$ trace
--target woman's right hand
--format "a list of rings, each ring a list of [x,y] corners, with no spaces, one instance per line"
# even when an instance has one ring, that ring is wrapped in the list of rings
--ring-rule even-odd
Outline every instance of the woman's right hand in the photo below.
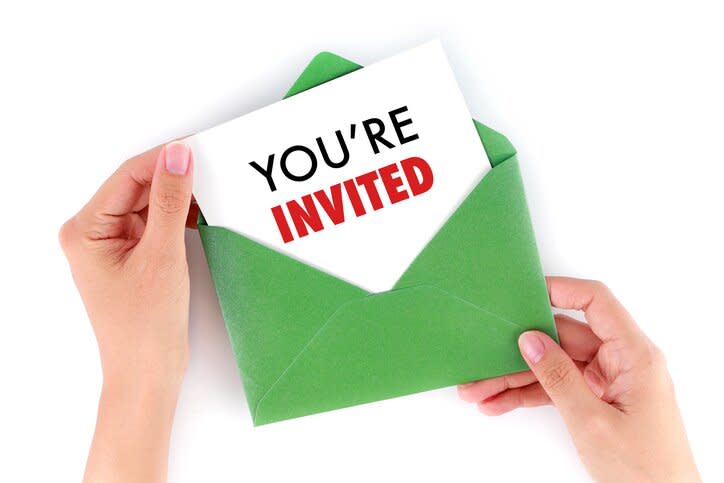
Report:
[[[499,415],[517,408],[554,404],[562,416],[585,466],[595,480],[605,482],[694,482],[700,480],[675,398],[673,385],[661,352],[640,329],[622,305],[601,282],[549,276],[547,280],[551,303],[554,307],[584,311],[588,325],[563,315],[555,315],[561,346],[543,333],[535,331],[523,333],[519,340],[520,351],[532,370],[459,386],[460,396],[466,401],[475,402],[484,414]]]

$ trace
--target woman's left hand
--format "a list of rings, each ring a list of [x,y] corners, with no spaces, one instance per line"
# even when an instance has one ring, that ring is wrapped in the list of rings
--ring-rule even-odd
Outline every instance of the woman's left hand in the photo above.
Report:
[[[95,435],[86,471],[86,481],[165,481],[169,436],[178,393],[189,356],[188,341],[189,281],[184,238],[185,226],[194,226],[198,210],[191,196],[193,163],[191,150],[181,142],[174,142],[129,159],[105,182],[91,200],[61,228],[60,240],[95,333],[99,348],[104,380]]]

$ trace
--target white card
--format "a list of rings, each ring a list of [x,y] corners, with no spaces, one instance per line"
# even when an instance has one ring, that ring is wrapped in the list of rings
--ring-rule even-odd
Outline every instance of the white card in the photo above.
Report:
[[[195,156],[194,194],[208,224],[228,228],[280,252],[374,293],[391,289],[404,271],[491,167],[441,45],[436,40],[354,72],[191,137],[187,140]]]

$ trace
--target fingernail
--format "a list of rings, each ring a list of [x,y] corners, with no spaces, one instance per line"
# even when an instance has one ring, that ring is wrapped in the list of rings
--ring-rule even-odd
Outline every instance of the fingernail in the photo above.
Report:
[[[519,347],[524,358],[529,362],[535,364],[539,362],[543,355],[545,350],[545,347],[543,342],[537,334],[533,332],[525,332],[519,338]]]
[[[189,147],[185,144],[181,142],[173,142],[165,145],[165,166],[167,171],[175,175],[184,175],[187,173],[191,154]]]

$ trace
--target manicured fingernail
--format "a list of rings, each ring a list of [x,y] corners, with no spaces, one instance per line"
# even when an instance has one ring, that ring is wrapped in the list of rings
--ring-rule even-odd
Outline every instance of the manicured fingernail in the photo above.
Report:
[[[535,364],[539,362],[545,351],[545,347],[543,342],[537,334],[532,332],[527,332],[520,335],[518,343],[523,357],[529,362]]]
[[[190,148],[185,144],[181,142],[173,142],[165,145],[165,166],[167,171],[175,175],[184,175],[187,173],[191,155]]]

